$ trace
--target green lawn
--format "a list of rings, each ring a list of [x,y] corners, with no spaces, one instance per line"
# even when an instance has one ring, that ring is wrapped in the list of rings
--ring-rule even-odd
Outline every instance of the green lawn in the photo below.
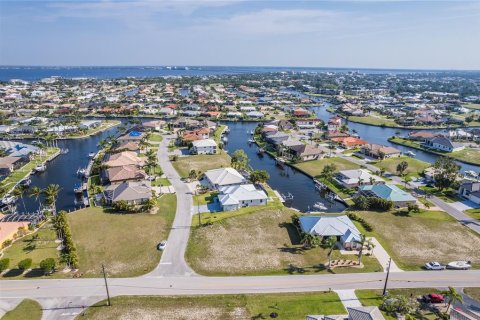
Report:
[[[422,172],[427,168],[431,166],[429,163],[410,157],[403,156],[401,157],[390,158],[373,163],[374,166],[385,169],[385,171],[395,174],[397,174],[397,165],[403,161],[406,161],[408,164],[407,170],[403,173],[410,177],[414,176],[419,177]]]
[[[203,173],[208,170],[215,169],[223,167],[230,167],[231,161],[229,155],[222,150],[219,150],[219,153],[215,155],[193,155],[185,157],[179,157],[176,161],[172,161],[173,165],[181,177],[186,178],[189,174],[191,170],[195,170]]]
[[[195,206],[200,205],[204,205],[213,203],[215,200],[215,198],[218,194],[218,192],[205,192],[207,193],[197,195],[193,197],[193,205]]]
[[[16,308],[12,310],[7,312],[0,320],[18,320],[22,319],[35,320],[40,320],[42,317],[42,308],[40,304],[36,301],[28,299],[24,299],[18,304]]]
[[[470,216],[475,219],[480,220],[480,208],[475,208],[477,209],[471,209],[465,210],[465,214],[466,213]]]
[[[163,140],[163,136],[159,133],[151,133],[149,140],[149,142],[159,143],[160,142]]]
[[[458,194],[456,190],[452,189],[448,189],[440,191],[436,188],[432,187],[422,186],[418,188],[420,189],[431,195],[434,195],[446,202],[448,203],[452,203],[463,200]]]
[[[337,167],[337,171],[360,168],[361,167],[357,164],[342,158],[336,157],[326,158],[318,160],[309,161],[296,164],[293,166],[305,172],[309,175],[315,177],[321,174],[324,167],[329,164],[333,164]]]
[[[183,296],[119,296],[111,299],[112,306],[106,307],[106,301],[102,301],[87,309],[84,315],[79,315],[77,319],[105,320],[114,319],[158,319],[181,320],[187,319],[194,320],[201,320],[205,319],[218,320],[253,319],[265,319],[273,312],[278,313],[278,319],[291,320],[303,319],[308,314],[347,314],[336,292],[312,292],[310,293],[262,294]]]
[[[97,277],[101,276],[99,267],[103,262],[110,276],[121,277],[132,277],[147,273],[157,265],[161,254],[156,250],[156,246],[161,240],[166,239],[175,215],[176,205],[176,196],[172,194],[166,194],[159,199],[158,210],[155,214],[146,213],[130,214],[122,214],[106,213],[100,208],[88,208],[80,210],[68,215],[68,219],[71,227],[73,239],[77,247],[79,258],[79,272],[88,277]]]
[[[337,194],[337,195],[343,199],[347,199],[353,196],[356,192],[357,191],[353,188],[346,188],[344,187],[334,180],[329,180],[322,178],[318,178],[318,180],[322,182],[324,184],[331,190]]]
[[[38,268],[39,264],[43,259],[50,258],[55,258],[57,262],[57,268],[60,267],[59,258],[59,254],[56,249],[59,244],[54,241],[57,239],[55,231],[50,223],[46,223],[36,232],[14,242],[11,247],[5,250],[2,258],[6,258],[10,259],[10,267],[12,270],[4,274],[2,278],[6,279],[43,276],[43,273]],[[21,271],[17,269],[17,265],[22,259],[32,258],[32,271],[21,276]]]
[[[171,185],[170,181],[166,178],[157,178],[156,180],[152,181],[152,186],[171,186]]]
[[[365,306],[379,306],[383,303],[382,290],[355,290],[356,295],[364,307]],[[388,291],[390,295],[402,295],[414,299],[421,296],[431,293],[439,293],[439,289],[421,288],[417,288],[415,289],[389,289]],[[437,319],[434,313],[428,310],[421,310],[421,315],[418,317],[426,317],[423,319]],[[393,320],[397,319],[396,317],[389,315],[384,312],[382,312],[386,319],[387,320]]]
[[[224,125],[219,125],[216,129],[214,133],[214,139],[217,144],[219,144],[221,141],[221,135],[223,132],[226,126]]]
[[[392,257],[399,267],[406,270],[420,270],[425,262],[432,260],[447,263],[451,261],[464,259],[468,257],[473,261],[475,267],[479,267],[480,252],[474,248],[480,245],[480,236],[472,231],[464,227],[446,213],[439,211],[424,211],[408,214],[404,211],[394,211],[385,213],[377,212],[356,212],[374,227],[374,232],[367,232],[360,224],[356,224],[360,231],[371,236],[375,236]],[[445,241],[445,234],[448,234],[448,241]]]
[[[381,115],[377,115],[375,116],[364,116],[366,117],[358,116],[349,116],[347,117],[348,121],[356,122],[371,125],[379,126],[398,127],[402,127],[393,120],[395,119],[389,119]]]
[[[38,165],[42,163],[49,157],[58,152],[59,152],[59,148],[46,148],[46,154],[42,156],[37,156],[39,155],[34,156],[32,160],[20,168],[16,170],[6,178],[0,182],[0,188],[6,191],[2,193],[2,195],[14,188],[17,183],[18,183],[30,174],[33,169]]]
[[[476,287],[478,288],[464,288],[464,292],[474,299],[480,302],[480,288]]]
[[[190,266],[199,274],[211,276],[228,275],[276,275],[329,273],[324,265],[328,262],[328,250],[320,247],[305,250],[300,242],[300,236],[296,228],[291,222],[291,216],[299,213],[291,209],[283,207],[281,208],[269,208],[227,218],[208,226],[192,228],[186,254],[186,258]],[[348,267],[344,268],[335,268],[329,272],[335,273],[358,272],[378,272],[384,270],[375,258],[365,255],[361,262],[365,263],[363,268]],[[341,255],[339,250],[333,250],[332,259],[349,259],[357,261],[356,255]],[[237,259],[240,251],[242,258]],[[217,213],[218,217],[224,213]]]
[[[388,139],[390,142],[411,147],[417,149],[426,151],[431,153],[448,157],[463,162],[475,165],[480,165],[480,148],[466,148],[462,150],[449,153],[436,151],[432,150],[428,150],[422,147],[419,143],[406,139],[398,137],[393,137]]]
[[[480,110],[480,104],[470,103],[465,103],[467,104],[463,104],[462,106],[467,108],[476,110]]]

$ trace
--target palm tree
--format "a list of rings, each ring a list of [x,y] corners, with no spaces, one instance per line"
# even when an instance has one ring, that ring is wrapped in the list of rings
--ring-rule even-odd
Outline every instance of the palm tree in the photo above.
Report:
[[[60,190],[60,186],[57,184],[51,184],[42,192],[45,194],[45,198],[47,205],[51,206],[53,214],[55,215],[56,213],[56,201]]]
[[[335,247],[337,243],[337,241],[336,237],[333,236],[328,238],[325,244],[329,248],[328,257],[328,268],[331,269],[331,256]]]
[[[24,194],[26,190],[24,187],[18,185],[13,189],[12,193],[16,198],[20,198],[22,202],[24,210],[25,212],[26,210],[26,208],[25,203],[23,197]]]
[[[364,246],[367,241],[366,236],[364,234],[360,234],[360,238],[359,240],[355,240],[354,242],[360,245],[359,253],[358,255],[359,259],[359,263],[361,264],[361,260],[363,255],[363,250]]]
[[[42,189],[36,186],[30,188],[29,195],[30,197],[34,197],[37,202],[39,198],[43,191],[42,190]],[[41,210],[41,202],[39,202],[39,207]]]
[[[449,303],[448,301],[448,306],[446,312],[448,312],[452,304],[454,304],[458,302],[463,303],[463,297],[460,293],[459,294],[455,288],[449,286],[447,290],[441,293],[446,297],[448,297]]]
[[[302,235],[301,242],[304,246],[306,248],[310,248],[319,245],[321,241],[319,237],[311,234],[309,233],[303,233]]]

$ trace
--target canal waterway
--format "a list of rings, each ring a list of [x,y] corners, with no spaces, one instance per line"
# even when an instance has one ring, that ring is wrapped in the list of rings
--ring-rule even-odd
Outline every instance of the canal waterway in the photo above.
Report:
[[[61,187],[56,204],[58,210],[66,210],[68,211],[76,209],[74,204],[75,196],[73,189],[75,185],[81,181],[76,173],[79,168],[85,168],[89,162],[88,153],[98,151],[97,143],[108,136],[118,134],[118,126],[106,130],[93,136],[79,139],[63,140],[57,140],[58,148],[70,150],[65,154],[61,154],[56,158],[48,163],[46,172],[34,174],[30,175],[31,183],[30,187],[36,186],[43,189],[52,184],[57,184]],[[39,207],[37,199],[28,196],[28,189],[22,199],[17,200],[17,212],[35,212]],[[32,141],[24,141],[28,144]],[[25,202],[25,209],[23,204]]]
[[[244,149],[250,159],[249,164],[254,170],[266,170],[270,176],[268,183],[273,189],[284,195],[293,194],[293,200],[286,204],[303,212],[310,211],[337,212],[341,211],[346,208],[343,204],[337,201],[330,201],[324,198],[315,188],[314,182],[310,177],[291,167],[285,165],[283,169],[277,166],[274,159],[266,153],[262,156],[257,155],[257,148],[256,144],[251,144],[247,141],[251,138],[250,131],[255,129],[257,123],[247,122],[226,122],[230,130],[228,137],[228,142],[225,147],[229,155],[238,149]],[[318,203],[323,203],[327,209],[319,209],[313,206]]]

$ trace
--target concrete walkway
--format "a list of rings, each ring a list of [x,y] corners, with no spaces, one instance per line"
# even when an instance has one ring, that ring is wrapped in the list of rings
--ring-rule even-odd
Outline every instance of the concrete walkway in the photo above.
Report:
[[[376,238],[372,237],[373,238],[370,238],[375,247],[373,250],[373,254],[377,259],[384,269],[384,272],[387,272],[387,269],[390,257],[386,250],[383,247],[378,241]],[[396,264],[392,259],[390,266],[390,272],[403,272]]]
[[[338,295],[341,301],[345,308],[345,309],[349,307],[361,307],[362,305],[360,301],[358,299],[355,293],[355,290],[351,289],[352,290],[334,290]]]

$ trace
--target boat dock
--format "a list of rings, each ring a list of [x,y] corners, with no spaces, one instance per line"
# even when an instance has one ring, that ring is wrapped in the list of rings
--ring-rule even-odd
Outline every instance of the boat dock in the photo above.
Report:
[[[286,202],[282,195],[276,190],[273,190],[274,193],[282,203],[285,203]]]

